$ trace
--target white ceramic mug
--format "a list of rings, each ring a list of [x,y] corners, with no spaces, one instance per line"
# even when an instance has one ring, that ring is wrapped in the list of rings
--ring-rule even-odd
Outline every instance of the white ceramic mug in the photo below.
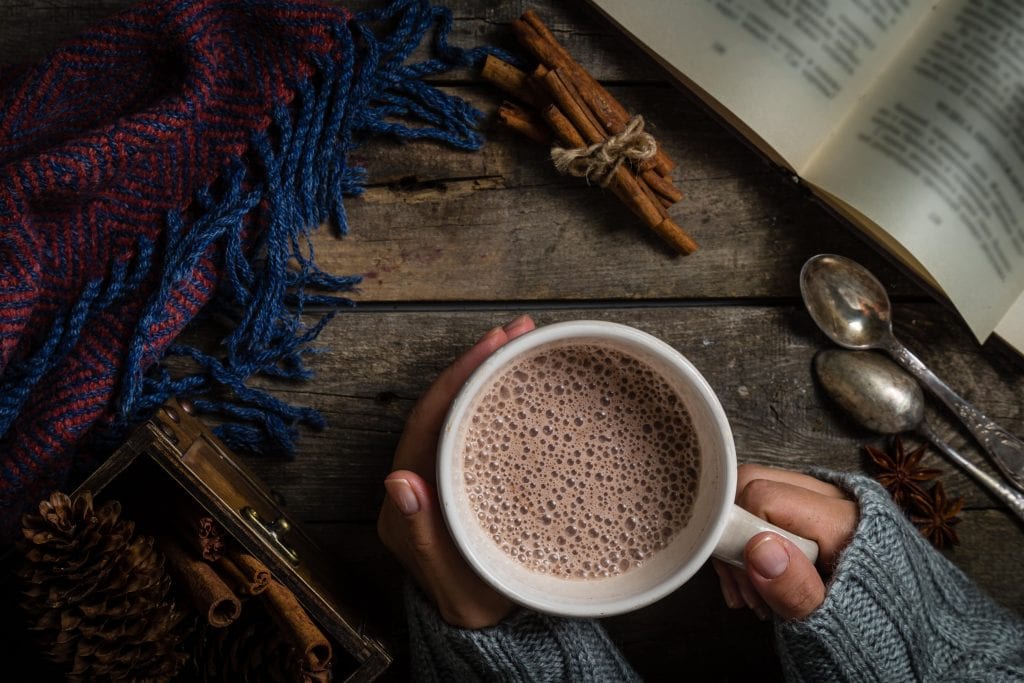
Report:
[[[691,362],[668,344],[644,332],[625,325],[600,321],[571,321],[541,327],[507,343],[486,360],[469,378],[450,408],[440,440],[437,464],[437,484],[444,517],[459,551],[484,580],[515,603],[549,614],[577,617],[599,617],[631,611],[657,601],[685,583],[712,556],[743,567],[743,550],[748,540],[761,531],[771,531],[788,537],[814,562],[818,551],[817,544],[774,526],[734,504],[737,474],[735,447],[728,420],[712,388]],[[599,579],[565,578],[532,570],[506,554],[480,524],[469,505],[461,457],[460,429],[481,390],[515,358],[551,344],[567,342],[615,348],[637,358],[660,373],[684,403],[692,419],[701,454],[700,483],[690,519],[671,541],[644,563],[619,574]]]

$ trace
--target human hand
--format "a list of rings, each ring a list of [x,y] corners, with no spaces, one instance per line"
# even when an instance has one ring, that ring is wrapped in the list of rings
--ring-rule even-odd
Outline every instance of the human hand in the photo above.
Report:
[[[508,341],[534,329],[534,321],[524,314],[502,327],[493,328],[450,366],[442,372],[413,408],[396,449],[392,471],[384,481],[387,494],[378,519],[378,534],[383,542],[407,569],[427,595],[435,602],[444,620],[455,627],[474,629],[495,625],[511,612],[512,603],[495,591],[474,573],[454,545],[443,519],[436,491],[435,463],[438,440],[448,410],[457,393],[474,370],[490,355]]]
[[[749,607],[762,619],[767,619],[771,611],[785,619],[800,619],[809,615],[823,603],[825,596],[824,579],[830,574],[838,555],[850,540],[858,522],[858,507],[841,489],[810,476],[784,470],[752,465],[740,465],[738,475],[736,503],[775,525],[817,542],[819,546],[818,566],[821,573],[793,543],[778,534],[767,532],[758,533],[745,545],[745,570],[713,560],[726,604],[731,608]]]

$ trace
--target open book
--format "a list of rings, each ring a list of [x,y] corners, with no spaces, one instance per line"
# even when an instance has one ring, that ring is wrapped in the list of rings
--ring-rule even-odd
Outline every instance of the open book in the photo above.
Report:
[[[994,332],[1024,354],[1024,2],[1005,0],[857,0],[825,2],[806,0],[588,0],[768,155],[802,179],[813,191],[950,300],[981,342]]]

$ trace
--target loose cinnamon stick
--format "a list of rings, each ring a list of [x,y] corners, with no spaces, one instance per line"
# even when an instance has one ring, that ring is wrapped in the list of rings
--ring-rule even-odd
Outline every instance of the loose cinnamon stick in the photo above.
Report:
[[[277,623],[300,655],[302,670],[310,672],[320,672],[331,666],[332,650],[330,643],[323,633],[312,621],[302,606],[291,591],[272,578],[267,588],[261,596]]]
[[[172,576],[185,591],[199,613],[205,617],[210,625],[216,627],[225,627],[232,623],[241,613],[241,603],[234,593],[217,574],[211,565],[191,553],[170,537],[160,537],[159,546],[167,561],[168,569]]]
[[[234,588],[237,594],[245,596],[253,596],[262,593],[269,585],[271,578],[271,574],[268,568],[257,558],[231,545],[226,552],[216,563],[216,568],[226,582]]]
[[[512,28],[520,42],[540,61],[551,69],[561,69],[570,73],[574,82],[578,84],[581,96],[608,134],[618,134],[624,129],[630,118],[628,111],[595,79],[578,63],[558,41],[534,10],[528,10],[512,23]],[[654,167],[660,175],[667,176],[677,164],[659,148],[654,157]]]
[[[534,141],[544,145],[550,144],[552,137],[550,130],[542,124],[542,120],[536,115],[511,102],[503,102],[497,112],[497,118],[500,123]]]

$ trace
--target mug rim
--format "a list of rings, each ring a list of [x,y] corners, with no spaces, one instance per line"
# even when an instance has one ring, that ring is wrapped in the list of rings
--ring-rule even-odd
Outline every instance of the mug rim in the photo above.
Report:
[[[506,343],[489,356],[470,376],[458,392],[447,413],[438,444],[436,469],[438,497],[445,523],[456,547],[475,573],[494,589],[515,603],[544,613],[570,617],[601,617],[633,611],[662,599],[688,581],[709,559],[726,526],[736,487],[737,463],[734,441],[729,421],[714,390],[692,362],[668,343],[640,329],[620,323],[596,320],[571,320],[541,326]],[[559,602],[556,595],[547,600],[523,594],[509,587],[491,567],[482,561],[480,555],[467,541],[469,518],[462,519],[455,501],[446,493],[455,474],[454,449],[458,434],[458,426],[469,407],[490,378],[513,358],[552,342],[587,337],[596,339],[620,340],[640,345],[685,374],[706,405],[719,429],[724,448],[722,470],[724,482],[720,488],[721,499],[713,502],[716,506],[691,555],[660,582],[624,597],[592,600],[576,603]]]

